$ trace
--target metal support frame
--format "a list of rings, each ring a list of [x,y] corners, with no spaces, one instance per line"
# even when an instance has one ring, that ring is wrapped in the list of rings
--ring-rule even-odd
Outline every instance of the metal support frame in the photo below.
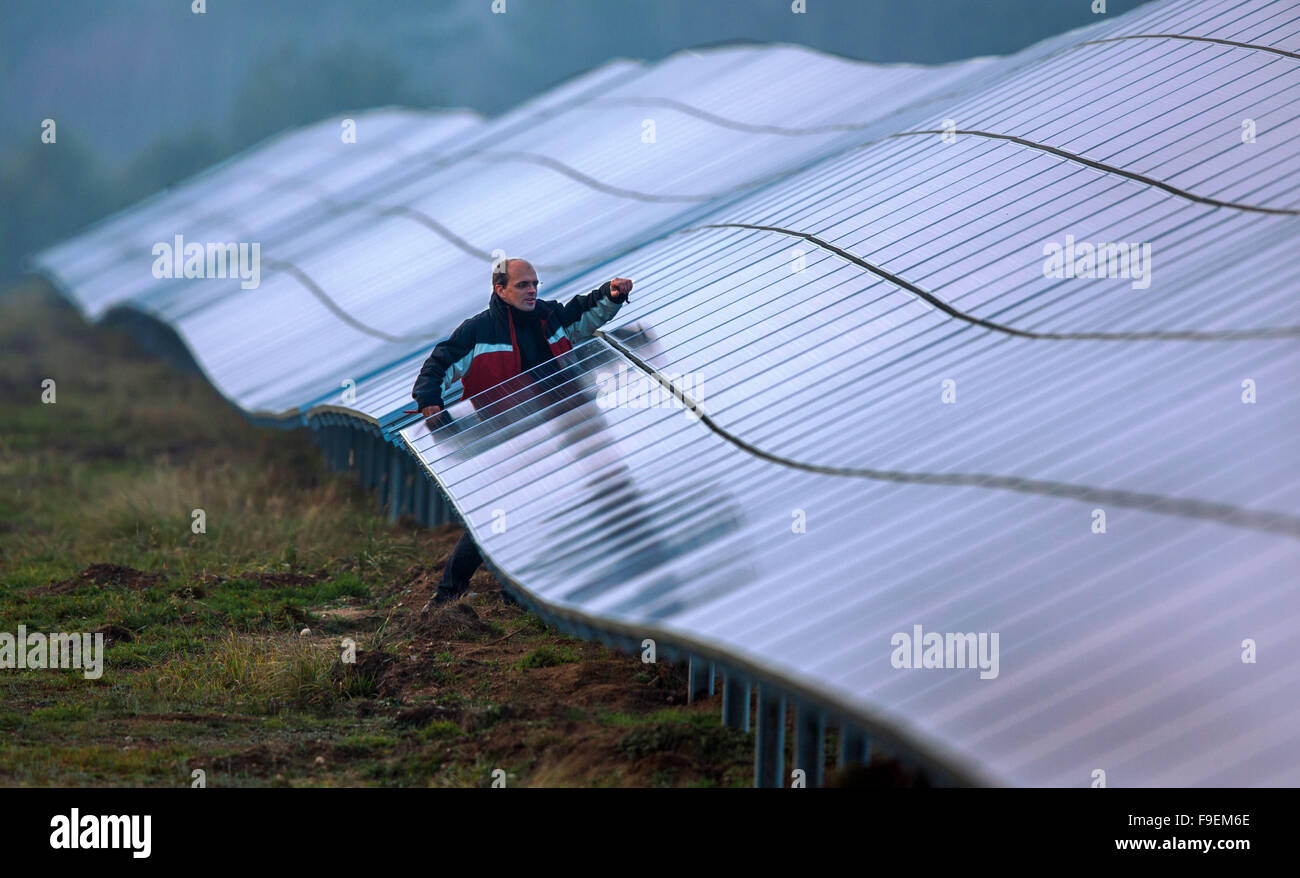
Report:
[[[724,677],[722,702],[722,721],[726,727],[746,732],[750,730],[750,715],[751,687],[749,681],[739,678],[735,673],[727,672]]]
[[[385,443],[389,458],[387,503],[389,510],[388,516],[390,522],[396,522],[402,513],[403,497],[405,486],[403,461],[398,452],[390,443]]]
[[[778,788],[784,786],[783,767],[786,704],[784,694],[773,690],[767,686],[760,684],[758,690],[757,732],[755,748],[755,788]]]
[[[824,715],[817,707],[801,702],[796,705],[795,728],[794,768],[803,770],[807,787],[820,787],[824,785],[825,746],[826,723]]]
[[[713,665],[692,655],[689,660],[688,671],[688,703],[692,703],[702,697],[711,697],[715,691],[715,674]]]
[[[361,483],[368,491],[376,486],[375,471],[375,449],[373,439],[368,433],[363,433],[359,438],[358,444],[362,458],[361,470]]]
[[[448,501],[439,485],[432,486],[433,494],[433,516],[435,524],[445,524],[451,521]]]
[[[840,741],[837,767],[841,769],[854,764],[865,765],[869,764],[871,752],[871,737],[866,731],[847,721],[843,721],[840,727]]]
[[[429,484],[428,480],[418,466],[413,468],[414,473],[413,498],[413,515],[418,522],[426,527],[430,524],[428,514]]]

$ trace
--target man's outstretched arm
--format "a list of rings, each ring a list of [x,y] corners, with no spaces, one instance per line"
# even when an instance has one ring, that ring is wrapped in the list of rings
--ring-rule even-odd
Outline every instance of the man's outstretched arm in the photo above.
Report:
[[[423,365],[411,393],[421,413],[428,418],[436,414],[443,408],[442,389],[445,383],[454,382],[467,371],[473,350],[471,321],[464,321],[449,338],[437,344]]]
[[[591,337],[596,329],[614,316],[624,302],[628,301],[633,282],[625,278],[614,278],[592,292],[576,296],[560,308],[561,322],[573,344]]]

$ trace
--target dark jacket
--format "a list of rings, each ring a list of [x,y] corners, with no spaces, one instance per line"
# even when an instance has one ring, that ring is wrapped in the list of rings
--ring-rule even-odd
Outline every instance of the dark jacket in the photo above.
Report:
[[[575,344],[592,336],[595,330],[615,315],[628,297],[610,297],[610,285],[607,281],[598,289],[575,297],[568,303],[538,299],[532,315],[514,308],[493,292],[487,309],[461,323],[449,338],[436,345],[422,367],[412,392],[418,408],[434,405],[443,406],[443,389],[459,378],[463,389],[462,397],[468,399],[517,375],[539,362],[565,353]],[[474,402],[476,408],[490,400],[488,395]]]

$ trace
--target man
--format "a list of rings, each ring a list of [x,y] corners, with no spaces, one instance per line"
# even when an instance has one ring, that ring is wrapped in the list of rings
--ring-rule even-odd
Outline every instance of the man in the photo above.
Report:
[[[448,338],[437,345],[423,365],[412,392],[418,409],[428,419],[441,413],[443,387],[460,378],[464,397],[477,408],[515,389],[502,383],[571,349],[575,343],[591,337],[595,330],[613,317],[628,299],[633,283],[630,279],[615,278],[589,293],[576,296],[567,304],[538,299],[539,283],[533,267],[525,259],[513,258],[499,262],[492,272],[492,292],[488,309],[464,321]],[[432,608],[456,598],[467,590],[470,577],[483,561],[467,529],[461,537],[445,567],[437,591],[421,612],[427,614]]]

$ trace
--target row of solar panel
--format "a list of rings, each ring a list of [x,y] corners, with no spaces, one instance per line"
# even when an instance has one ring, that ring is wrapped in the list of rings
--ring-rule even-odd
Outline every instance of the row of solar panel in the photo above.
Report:
[[[968,779],[1079,786],[1103,767],[1117,784],[1295,783],[1296,707],[1281,696],[1300,674],[1293,572],[1297,564],[1296,349],[1296,70],[1300,15],[1294,3],[1249,2],[1227,9],[1166,1],[1005,58],[932,69],[856,65],[783,46],[683,53],[651,68],[617,61],[494,121],[384,114],[386,132],[367,154],[286,139],[39,258],[92,315],[122,301],[175,325],[217,387],[249,412],[381,425],[417,454],[471,527],[497,572],[539,609],[627,635],[661,636],[725,667],[914,745]],[[493,249],[528,257],[567,294],[592,288],[613,273],[636,278],[638,292],[601,337],[538,372],[541,382],[480,413],[462,401],[436,433],[400,414],[427,347],[486,300],[486,265]],[[187,239],[256,235],[269,259],[263,287],[157,280],[146,274],[151,244],[182,231]],[[1001,668],[902,674],[890,659],[893,636],[912,627],[1000,634]],[[616,374],[649,386],[684,375],[696,418],[663,393],[654,408],[609,399]],[[1081,243],[1128,243],[1125,278],[1070,277]],[[1244,636],[1269,645],[1270,663],[1257,671],[1234,652]],[[1052,245],[1062,248],[1061,276],[1049,277]],[[315,133],[337,140],[337,119]]]

